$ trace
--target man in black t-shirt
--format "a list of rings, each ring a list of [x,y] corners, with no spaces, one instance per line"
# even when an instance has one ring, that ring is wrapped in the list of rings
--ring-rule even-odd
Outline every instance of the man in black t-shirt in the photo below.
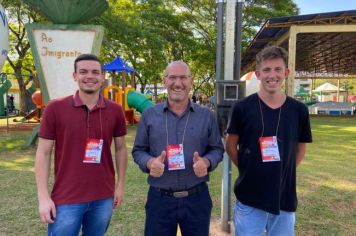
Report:
[[[303,158],[306,150],[306,143],[312,142],[312,138],[308,110],[304,104],[284,94],[280,88],[290,72],[287,67],[287,54],[283,48],[270,46],[261,51],[256,58],[257,65],[255,73],[260,82],[260,87],[258,92],[238,101],[233,107],[227,131],[226,144],[226,150],[232,161],[239,170],[239,175],[235,183],[234,191],[237,199],[235,207],[234,218],[235,236],[262,235],[266,230],[268,235],[294,235],[295,213],[297,206],[296,181],[296,168]]]

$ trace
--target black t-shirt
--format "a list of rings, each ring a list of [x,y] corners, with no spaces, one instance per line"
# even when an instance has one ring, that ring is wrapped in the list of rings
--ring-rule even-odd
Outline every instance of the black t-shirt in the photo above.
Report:
[[[238,200],[247,205],[278,215],[280,210],[291,212],[295,211],[297,207],[296,180],[296,152],[298,143],[308,143],[312,141],[309,116],[307,107],[302,103],[290,97],[287,98],[281,108],[273,109],[269,107],[260,99],[263,117],[264,131],[262,135],[263,126],[258,94],[253,94],[236,102],[233,107],[227,131],[230,134],[234,134],[239,136],[238,165],[239,175],[235,183],[234,191]],[[262,162],[259,140],[260,136],[275,136],[278,124],[280,114],[280,118],[277,136],[280,157],[281,161],[269,162]]]

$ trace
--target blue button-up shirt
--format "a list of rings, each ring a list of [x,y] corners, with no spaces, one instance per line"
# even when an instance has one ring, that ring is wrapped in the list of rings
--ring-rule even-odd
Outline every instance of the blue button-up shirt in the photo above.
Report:
[[[185,190],[195,186],[198,184],[209,180],[209,176],[199,177],[196,176],[193,169],[193,154],[196,150],[201,157],[205,157],[209,160],[211,165],[208,170],[210,171],[214,170],[222,159],[224,150],[216,120],[213,113],[209,109],[200,106],[194,103],[189,103],[187,110],[180,116],[178,116],[170,110],[166,101],[162,103],[149,108],[143,112],[142,116],[138,125],[134,146],[132,152],[134,160],[139,166],[143,172],[149,173],[147,166],[147,162],[150,158],[159,156],[163,150],[166,150],[167,142],[167,134],[168,136],[168,145],[177,144],[182,143],[184,130],[188,117],[189,117],[184,137],[183,147],[185,166],[185,170],[168,170],[167,158],[165,161],[165,170],[162,176],[157,178],[149,175],[148,180],[149,185],[156,187],[174,191]],[[166,126],[166,116],[167,118],[167,129]]]

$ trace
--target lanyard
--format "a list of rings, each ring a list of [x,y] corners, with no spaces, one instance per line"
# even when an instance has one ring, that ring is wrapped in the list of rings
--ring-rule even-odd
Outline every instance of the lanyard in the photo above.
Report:
[[[258,96],[259,107],[260,109],[261,118],[262,126],[262,130],[261,137],[263,137],[264,131],[264,121],[262,109],[261,104],[260,97]],[[278,121],[277,123],[276,132],[275,136],[277,137],[280,121],[280,119],[282,107],[283,104],[282,104],[279,109]]]
[[[103,134],[102,121],[101,108],[99,108],[99,112],[100,126],[100,139],[103,139]],[[89,137],[90,121],[90,111],[87,107],[88,116],[87,121],[87,139],[91,137]]]
[[[168,110],[166,112],[166,138],[167,146],[169,145],[168,134]],[[183,145],[184,143],[185,134],[187,126],[190,116],[190,111],[189,111],[187,119],[185,125],[183,133],[182,142]]]

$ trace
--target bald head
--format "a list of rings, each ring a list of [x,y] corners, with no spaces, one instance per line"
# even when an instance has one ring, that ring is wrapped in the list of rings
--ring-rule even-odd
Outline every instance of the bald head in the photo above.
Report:
[[[183,106],[183,108],[188,105],[189,99],[189,93],[193,85],[190,68],[185,62],[181,61],[173,61],[167,66],[164,72],[164,77],[163,81],[168,94],[168,99],[170,107],[173,111],[175,106]]]
[[[174,67],[181,67],[185,68],[186,74],[187,76],[191,76],[191,72],[189,67],[185,62],[181,61],[174,61],[170,63],[169,63],[166,68],[164,72],[164,77],[167,77],[170,73],[171,68]]]

